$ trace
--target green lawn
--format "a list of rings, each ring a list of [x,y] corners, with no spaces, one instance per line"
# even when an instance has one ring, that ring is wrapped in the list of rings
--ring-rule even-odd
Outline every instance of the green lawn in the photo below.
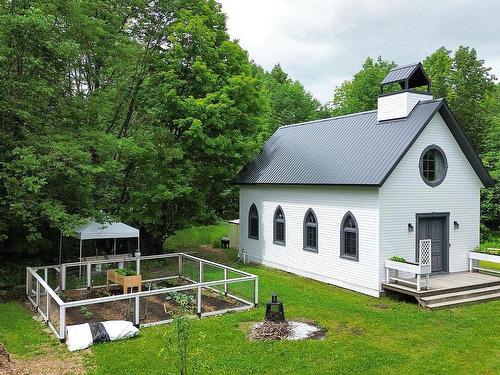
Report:
[[[451,374],[500,374],[500,301],[439,311],[428,311],[414,304],[386,298],[377,299],[283,272],[259,266],[237,264],[236,267],[259,275],[260,300],[263,304],[274,290],[284,302],[287,319],[302,318],[314,320],[327,329],[326,339],[319,341],[252,342],[246,339],[244,328],[252,321],[262,320],[264,312],[264,306],[249,311],[196,320],[192,331],[191,364],[196,367],[192,374],[343,374]],[[95,345],[85,360],[91,374],[176,374],[176,354],[171,340],[172,326],[158,326],[142,329],[140,337],[120,342]],[[7,349],[18,355],[33,355],[39,345],[56,341],[41,331],[40,326],[32,321],[29,313],[17,303],[0,304],[0,342],[5,343]],[[214,253],[208,250],[200,250],[199,255],[229,264],[234,263],[235,251]]]
[[[228,223],[221,223],[217,225],[215,225],[196,227],[180,230],[166,240],[164,247],[166,251],[176,251],[196,248],[203,245],[211,245],[216,247],[220,247],[220,239],[228,234]]]

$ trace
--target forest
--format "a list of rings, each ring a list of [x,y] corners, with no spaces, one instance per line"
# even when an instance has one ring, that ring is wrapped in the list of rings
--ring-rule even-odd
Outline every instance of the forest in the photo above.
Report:
[[[236,217],[238,210],[238,189],[231,182],[243,165],[255,155],[269,136],[281,125],[375,109],[380,81],[397,62],[368,56],[351,79],[332,89],[332,101],[322,104],[278,64],[269,72],[259,66],[227,31],[225,15],[215,0],[88,0],[14,0],[1,2],[0,10],[0,259],[15,259],[19,256],[49,260],[55,256],[61,231],[66,234],[89,218],[124,221],[140,228],[149,249],[161,249],[165,239],[181,228]],[[442,47],[421,60],[432,82],[433,96],[445,98],[494,179],[500,179],[500,87],[490,69],[472,46],[462,46],[453,51]],[[482,228],[484,237],[498,230],[500,223],[500,188],[498,184],[482,191]]]

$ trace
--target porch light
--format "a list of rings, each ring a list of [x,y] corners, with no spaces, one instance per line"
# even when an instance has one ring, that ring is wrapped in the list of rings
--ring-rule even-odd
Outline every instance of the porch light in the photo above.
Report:
[[[265,319],[266,321],[277,322],[285,322],[285,317],[283,303],[278,300],[277,294],[273,292],[271,295],[271,302],[266,303],[266,308]]]
[[[414,230],[414,228],[412,224],[410,223],[408,223],[408,232],[413,232]]]
[[[454,229],[459,229],[459,223],[456,221],[454,221]]]

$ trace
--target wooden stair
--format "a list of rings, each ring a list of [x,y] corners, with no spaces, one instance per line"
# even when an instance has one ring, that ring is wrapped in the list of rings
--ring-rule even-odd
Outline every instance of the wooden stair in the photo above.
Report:
[[[429,295],[416,297],[419,303],[423,306],[430,309],[439,309],[478,303],[500,299],[500,285],[487,286],[483,285],[466,287],[458,291],[448,291],[438,294]]]

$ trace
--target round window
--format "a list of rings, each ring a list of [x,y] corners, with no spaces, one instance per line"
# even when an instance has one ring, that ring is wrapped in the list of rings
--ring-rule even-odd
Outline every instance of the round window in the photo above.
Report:
[[[446,175],[447,171],[447,162],[446,157],[443,151],[438,145],[432,145],[427,147],[422,153],[419,164],[421,176],[425,183],[433,187],[438,186],[444,179]]]

